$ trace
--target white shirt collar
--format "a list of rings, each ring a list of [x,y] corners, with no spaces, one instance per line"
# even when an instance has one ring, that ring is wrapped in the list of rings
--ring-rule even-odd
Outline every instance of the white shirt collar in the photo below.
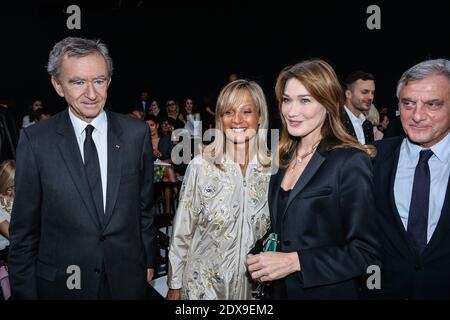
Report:
[[[436,157],[440,161],[447,164],[450,159],[450,134],[447,134],[446,137],[436,144],[428,148],[431,149]],[[427,149],[415,144],[408,139],[410,138],[406,138],[406,150],[409,158],[411,159],[418,158],[420,151]]]
[[[90,124],[76,117],[69,107],[68,109],[69,113],[69,116],[77,136],[81,136],[83,133],[87,125],[91,124],[97,131],[98,129],[99,134],[106,134],[107,130],[107,116],[105,111],[103,109],[97,116],[97,117],[92,120]]]
[[[344,107],[344,108],[347,113],[349,116],[352,123],[358,122],[359,123],[362,125],[366,119],[366,118],[363,112],[362,111],[358,117],[356,117],[345,104]]]

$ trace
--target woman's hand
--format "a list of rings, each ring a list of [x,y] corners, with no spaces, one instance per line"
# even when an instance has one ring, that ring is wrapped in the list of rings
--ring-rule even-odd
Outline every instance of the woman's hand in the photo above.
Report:
[[[169,289],[167,295],[166,299],[169,300],[180,300],[181,296],[180,291],[182,290],[180,289]]]
[[[161,157],[162,155],[162,153],[157,149],[153,149],[153,155],[157,158]]]
[[[147,271],[147,280],[148,284],[151,284],[151,282],[153,279],[155,271],[153,268],[148,268]]]
[[[282,252],[265,252],[255,255],[249,254],[247,257],[247,263],[249,271],[253,280],[260,282],[264,282],[276,280],[283,278],[294,272],[301,270],[299,258],[297,252],[284,253]]]

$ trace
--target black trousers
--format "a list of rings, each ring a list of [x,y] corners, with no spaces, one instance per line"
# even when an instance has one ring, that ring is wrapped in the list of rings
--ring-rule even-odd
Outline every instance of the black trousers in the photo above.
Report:
[[[98,300],[111,300],[112,298],[110,289],[107,276],[105,271],[105,267],[103,264],[102,270],[100,276],[100,281],[98,295]]]

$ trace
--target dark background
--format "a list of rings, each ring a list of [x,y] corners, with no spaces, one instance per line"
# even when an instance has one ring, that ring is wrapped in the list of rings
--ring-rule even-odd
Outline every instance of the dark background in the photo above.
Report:
[[[208,94],[216,95],[227,79],[229,73],[236,72],[239,76],[258,81],[265,89],[271,108],[275,109],[273,90],[277,74],[283,67],[311,57],[319,57],[331,63],[341,78],[351,71],[359,69],[374,73],[377,89],[375,105],[396,108],[395,86],[402,73],[412,65],[427,58],[450,57],[449,12],[444,1],[429,1],[418,3],[407,1],[284,1],[201,2],[189,1],[178,3],[171,1],[71,1],[1,2],[0,7],[0,100],[5,101],[17,111],[22,111],[36,97],[41,97],[53,113],[64,108],[64,101],[54,92],[45,69],[49,51],[56,42],[67,36],[78,36],[101,39],[109,46],[115,69],[108,97],[108,108],[124,113],[135,103],[141,90],[146,89],[162,103],[169,97],[180,99],[192,94],[201,106],[201,97]],[[81,30],[70,30],[65,26],[68,15],[65,8],[75,3],[81,7]],[[381,30],[369,30],[366,26],[367,6],[375,4],[381,7]]]

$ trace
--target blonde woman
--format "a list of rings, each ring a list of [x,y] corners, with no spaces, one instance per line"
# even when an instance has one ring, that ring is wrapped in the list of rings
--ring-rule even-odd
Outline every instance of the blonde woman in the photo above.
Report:
[[[246,271],[245,259],[248,252],[266,232],[270,224],[267,197],[268,185],[270,178],[271,163],[266,146],[266,130],[268,126],[268,112],[264,94],[259,85],[254,82],[243,80],[236,80],[223,88],[218,98],[216,110],[216,136],[214,142],[203,149],[203,154],[197,156],[189,164],[182,187],[180,202],[174,221],[169,254],[168,299],[250,299],[252,295],[252,282]]]
[[[372,123],[373,127],[373,131],[374,139],[375,141],[382,140],[384,135],[383,132],[378,129],[378,127],[380,124],[380,114],[376,107],[372,104],[370,107],[369,111],[368,111],[364,113],[366,117],[367,120]]]
[[[14,184],[15,170],[16,166],[14,160],[6,160],[0,164],[0,260],[6,260],[9,243],[9,225],[11,212],[14,199]]]
[[[273,233],[277,233],[279,240],[278,252],[266,252],[248,256],[247,262],[252,278],[260,282],[274,282],[267,288],[272,289],[272,297],[279,299],[357,299],[362,278],[369,266],[379,262],[371,163],[370,156],[374,155],[373,147],[363,146],[347,133],[340,119],[339,111],[342,104],[342,94],[340,84],[332,67],[324,61],[316,59],[303,62],[283,69],[278,77],[275,89],[283,125],[279,147],[281,169],[271,178],[269,197]]]

